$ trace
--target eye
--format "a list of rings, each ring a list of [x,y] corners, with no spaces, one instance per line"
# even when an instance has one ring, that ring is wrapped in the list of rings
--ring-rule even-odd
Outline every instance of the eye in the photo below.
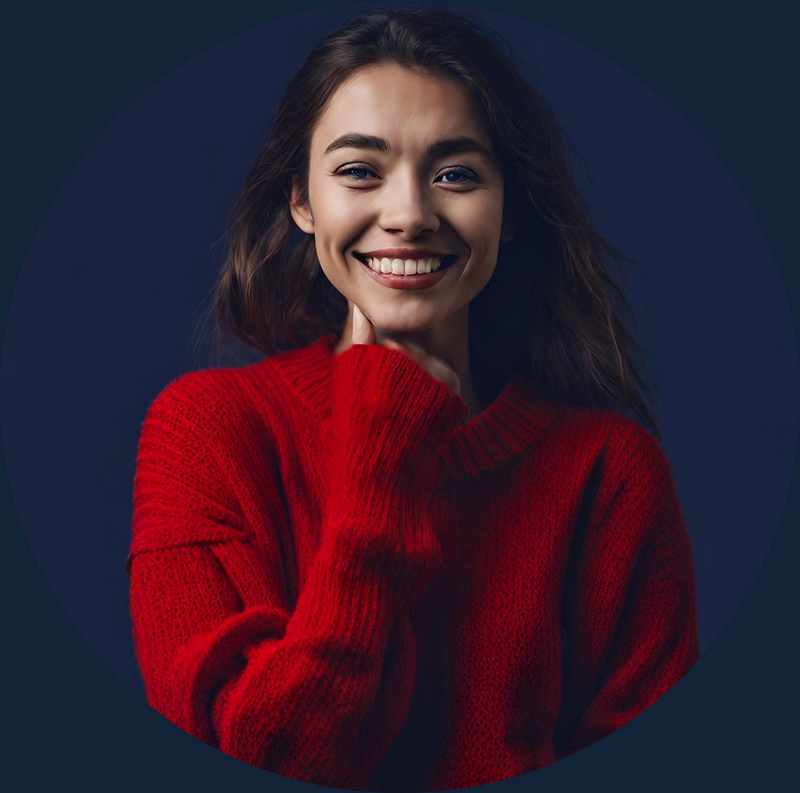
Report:
[[[445,184],[462,185],[477,182],[477,175],[470,170],[463,168],[455,168],[446,171],[435,179],[435,181]]]
[[[372,177],[377,178],[377,174],[362,166],[346,166],[335,172],[337,175],[341,175],[356,181],[363,181]]]

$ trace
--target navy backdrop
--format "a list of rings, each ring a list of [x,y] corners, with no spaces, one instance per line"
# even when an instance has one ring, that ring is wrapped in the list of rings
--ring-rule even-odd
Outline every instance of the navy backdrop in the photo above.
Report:
[[[8,474],[16,510],[42,574],[63,610],[96,654],[131,688],[142,693],[130,642],[124,558],[129,540],[131,486],[139,428],[148,405],[165,384],[185,370],[206,364],[207,345],[194,334],[220,260],[212,248],[277,99],[310,42],[362,6],[334,6],[280,19],[225,40],[181,65],[132,102],[94,142],[58,191],[38,228],[17,281],[9,314],[0,373],[0,415]],[[663,444],[670,458],[695,549],[701,641],[707,649],[740,605],[765,557],[786,502],[797,443],[800,385],[794,329],[781,277],[761,227],[733,177],[687,121],[651,89],[606,57],[552,30],[495,12],[476,9],[472,12],[505,35],[517,49],[524,68],[545,93],[584,161],[578,164],[578,177],[606,235],[644,266],[633,282],[631,295],[639,320],[639,338],[654,360],[651,369],[662,395]]]

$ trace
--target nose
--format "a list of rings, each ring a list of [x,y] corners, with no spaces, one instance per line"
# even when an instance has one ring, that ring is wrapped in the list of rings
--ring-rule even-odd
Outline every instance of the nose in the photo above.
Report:
[[[399,235],[405,240],[412,240],[420,236],[436,232],[439,228],[440,222],[431,198],[428,194],[425,185],[421,184],[420,180],[411,175],[398,177],[384,190],[384,201],[380,218],[380,226],[386,232]]]

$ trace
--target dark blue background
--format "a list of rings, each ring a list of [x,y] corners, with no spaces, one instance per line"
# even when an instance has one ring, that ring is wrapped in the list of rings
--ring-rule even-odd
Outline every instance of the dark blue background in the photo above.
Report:
[[[256,50],[255,31],[237,39],[232,61],[220,46],[170,75],[116,120],[70,176],[43,221],[24,268],[10,318],[3,367],[3,440],[18,510],[47,581],[69,616],[102,658],[127,681],[133,673],[121,637],[127,636],[119,550],[127,543],[132,449],[145,406],[167,380],[190,365],[185,344],[192,313],[204,296],[217,265],[207,254],[263,126],[264,108],[297,61]],[[607,61],[552,34],[541,29],[532,63],[590,169],[589,192],[606,232],[648,267],[637,288],[643,341],[658,363],[655,373],[664,397],[665,440],[695,541],[699,577],[716,585],[700,592],[706,643],[716,635],[752,581],[783,507],[796,440],[797,369],[793,336],[767,246],[733,181],[687,125],[644,86]],[[157,22],[74,14],[70,22],[53,16],[37,21],[15,63],[22,86],[14,119],[26,129],[14,151],[20,168],[11,193],[24,208],[16,238],[19,262],[45,204],[92,138],[147,85],[205,47],[268,18],[264,13],[220,19],[167,12]],[[611,54],[673,102],[712,143],[749,195],[766,178],[771,193],[760,218],[781,261],[775,240],[788,217],[780,199],[787,138],[781,128],[780,46],[751,20],[704,16],[696,6],[690,35],[676,23],[674,4],[656,23],[606,8],[606,25],[590,11],[553,19],[553,9],[538,9],[533,18]],[[622,731],[566,762],[508,784],[548,784],[603,767],[637,780],[650,756],[657,787],[676,777],[687,758],[726,757],[756,774],[769,771],[745,752],[771,757],[789,742],[772,722],[754,724],[747,711],[768,706],[760,698],[782,697],[781,588],[789,583],[768,570],[783,561],[776,547],[734,623],[680,686]],[[13,611],[22,632],[16,679],[23,675],[23,740],[76,769],[83,745],[116,748],[122,779],[142,778],[159,754],[202,753],[219,773],[289,784],[222,757],[178,732],[127,694],[82,645],[36,579],[23,548],[13,558],[34,588],[16,596]],[[700,678],[711,659],[727,652],[737,659]],[[750,637],[737,645],[733,626],[750,615]],[[314,14],[311,28],[296,33],[303,42],[324,26],[322,14]],[[721,716],[726,707],[742,721],[735,735]],[[739,68],[721,43],[731,41],[748,68]],[[226,89],[191,94],[221,77]],[[124,747],[140,724],[142,744]],[[143,768],[129,768],[140,752],[148,758]],[[766,55],[771,73],[753,71]],[[757,611],[758,590],[772,605]],[[84,692],[90,675],[104,685]],[[265,89],[254,100],[246,81]],[[717,49],[697,47],[704,33]],[[678,188],[653,195],[653,184]],[[175,775],[188,758],[168,763]],[[85,27],[102,24],[100,38]]]

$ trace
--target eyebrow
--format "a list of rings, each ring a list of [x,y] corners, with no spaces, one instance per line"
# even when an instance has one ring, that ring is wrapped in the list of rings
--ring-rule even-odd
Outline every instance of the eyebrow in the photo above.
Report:
[[[480,154],[490,160],[492,159],[492,154],[482,143],[465,135],[452,138],[444,139],[430,144],[425,151],[425,156],[434,159],[449,155],[473,152]],[[378,151],[384,153],[390,153],[390,146],[385,140],[379,137],[357,133],[345,133],[330,143],[325,150],[325,154],[344,148],[354,148]]]

